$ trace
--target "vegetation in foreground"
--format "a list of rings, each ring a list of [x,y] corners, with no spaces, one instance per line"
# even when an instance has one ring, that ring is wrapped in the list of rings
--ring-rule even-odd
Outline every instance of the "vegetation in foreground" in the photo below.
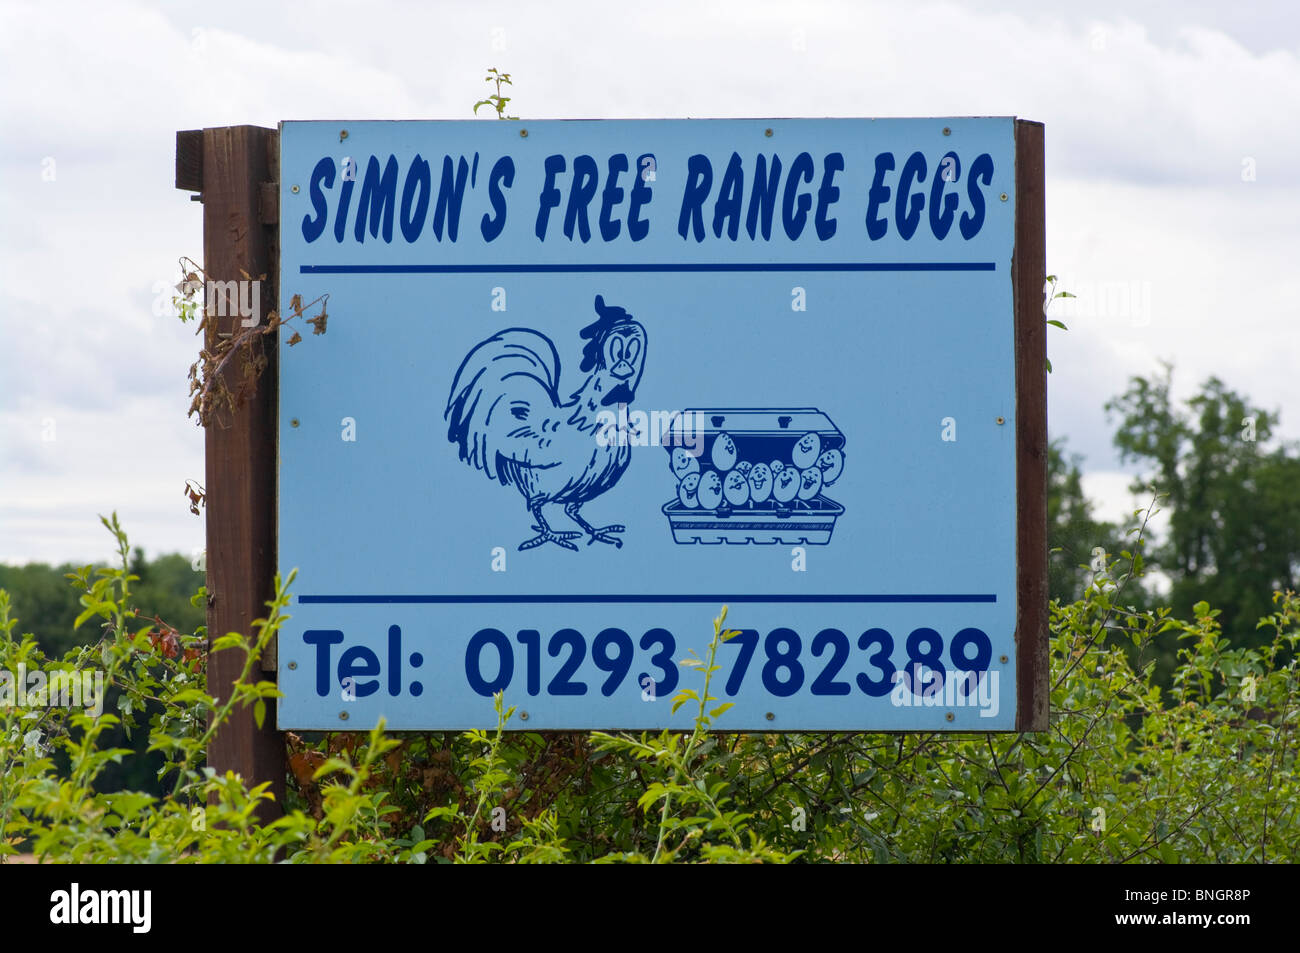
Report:
[[[100,637],[51,659],[30,634],[16,636],[7,593],[0,591],[0,671],[103,671],[113,710],[0,706],[0,857],[28,851],[42,862],[719,862],[1258,862],[1295,860],[1300,853],[1295,744],[1300,596],[1275,592],[1273,611],[1259,621],[1260,646],[1236,647],[1222,635],[1218,611],[1201,601],[1188,618],[1126,605],[1125,591],[1143,567],[1141,552],[1125,552],[1095,576],[1079,600],[1051,608],[1051,728],[1041,734],[740,734],[726,732],[726,707],[711,693],[716,649],[729,637],[724,610],[686,665],[696,678],[673,701],[682,729],[654,734],[506,732],[513,710],[498,696],[494,730],[389,737],[383,730],[286,737],[291,773],[286,816],[263,824],[254,812],[269,792],[204,765],[206,743],[238,704],[263,717],[275,684],[257,680],[259,657],[283,622],[290,580],[277,580],[277,595],[251,634],[215,638],[211,650],[243,653],[245,672],[229,701],[218,706],[205,685],[206,632],[180,632],[137,609],[129,544],[116,519],[104,521],[118,541],[120,566],[68,573],[83,608],[77,624],[100,624]],[[147,737],[164,793],[133,790],[107,782],[131,749],[107,742],[119,732],[135,742]],[[1179,644],[1169,689],[1155,684],[1151,647],[1172,634]]]

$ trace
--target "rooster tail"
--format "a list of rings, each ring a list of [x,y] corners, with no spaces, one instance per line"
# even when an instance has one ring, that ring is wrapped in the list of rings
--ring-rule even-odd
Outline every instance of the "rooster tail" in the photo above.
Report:
[[[552,342],[542,334],[528,329],[512,328],[501,331],[476,346],[467,356],[457,370],[444,415],[448,423],[448,441],[458,445],[460,459],[506,485],[509,469],[499,458],[498,438],[512,421],[516,423],[530,413],[534,403],[547,399],[546,411],[559,405],[558,386],[560,371],[558,354]]]

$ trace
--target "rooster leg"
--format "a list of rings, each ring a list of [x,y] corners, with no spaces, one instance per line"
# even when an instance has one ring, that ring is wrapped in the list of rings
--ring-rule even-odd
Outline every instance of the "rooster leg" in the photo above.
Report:
[[[580,503],[570,503],[565,506],[565,513],[589,534],[588,545],[596,541],[614,544],[617,548],[621,548],[622,540],[609,534],[614,533],[620,533],[625,531],[625,526],[617,524],[599,528],[594,527],[585,520],[579,513]]]
[[[552,542],[562,547],[577,552],[577,546],[568,540],[581,535],[577,533],[559,533],[552,531],[541,513],[542,501],[540,499],[529,507],[537,522],[532,528],[539,531],[539,535],[522,543],[518,547],[519,551],[523,551],[537,547],[546,542]]]

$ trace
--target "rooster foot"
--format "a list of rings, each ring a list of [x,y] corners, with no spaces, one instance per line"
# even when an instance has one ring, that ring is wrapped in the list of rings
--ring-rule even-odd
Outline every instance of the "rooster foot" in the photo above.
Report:
[[[519,551],[525,551],[539,546],[546,542],[552,542],[562,547],[577,552],[577,546],[568,540],[582,534],[574,533],[547,531],[542,531],[539,535],[522,543],[518,547]]]
[[[609,526],[598,528],[592,528],[587,542],[588,546],[597,541],[613,544],[617,548],[621,548],[622,540],[615,536],[608,535],[614,533],[620,533],[626,531],[623,525],[614,524]]]
[[[549,531],[550,535],[565,540],[580,538],[583,534],[579,532],[559,531]],[[536,532],[546,535],[548,531],[537,525],[532,525],[532,529]]]

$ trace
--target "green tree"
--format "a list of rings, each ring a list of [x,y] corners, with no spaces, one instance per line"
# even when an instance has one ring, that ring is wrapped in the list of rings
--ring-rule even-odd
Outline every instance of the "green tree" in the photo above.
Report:
[[[32,632],[45,652],[57,656],[75,647],[94,641],[97,636],[87,625],[75,631],[73,623],[81,609],[76,591],[68,585],[67,576],[80,568],[69,562],[54,567],[40,562],[17,566],[0,565],[0,587],[11,593],[14,616],[21,620],[24,631]],[[131,557],[130,572],[141,579],[133,591],[135,606],[145,618],[159,617],[165,622],[183,631],[192,631],[204,622],[204,610],[191,604],[194,589],[203,583],[203,576],[194,570],[190,559],[180,554],[162,555],[149,562],[142,549],[136,548]]]
[[[1079,454],[1066,454],[1064,437],[1049,443],[1048,480],[1049,595],[1063,604],[1080,600],[1092,578],[1092,569],[1098,548],[1104,551],[1102,558],[1106,563],[1131,546],[1120,527],[1113,523],[1097,519],[1082,487]],[[1145,591],[1131,584],[1128,596],[1145,605],[1147,600]]]
[[[1197,394],[1179,408],[1170,397],[1173,368],[1167,363],[1160,375],[1132,378],[1126,392],[1106,403],[1107,412],[1122,417],[1114,440],[1122,459],[1145,463],[1153,473],[1149,485],[1136,481],[1134,491],[1155,489],[1165,495],[1171,522],[1163,540],[1151,550],[1151,561],[1173,580],[1168,602],[1176,614],[1188,615],[1201,599],[1221,609],[1224,634],[1239,644],[1259,645],[1254,622],[1269,612],[1271,592],[1296,588],[1300,569],[1300,461],[1292,446],[1271,443],[1279,415],[1257,408],[1215,376],[1208,379]]]

